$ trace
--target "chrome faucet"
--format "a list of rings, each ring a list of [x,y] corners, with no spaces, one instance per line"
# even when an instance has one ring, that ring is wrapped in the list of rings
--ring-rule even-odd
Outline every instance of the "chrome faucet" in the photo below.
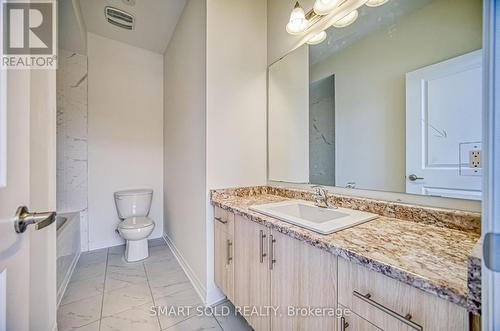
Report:
[[[311,188],[316,189],[316,190],[314,198],[315,200],[315,204],[317,207],[324,208],[339,208],[334,205],[331,205],[328,201],[327,190],[321,186],[314,186]]]

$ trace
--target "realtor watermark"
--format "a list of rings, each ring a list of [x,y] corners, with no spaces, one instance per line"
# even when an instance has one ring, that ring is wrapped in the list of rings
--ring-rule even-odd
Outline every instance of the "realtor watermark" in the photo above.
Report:
[[[0,37],[2,49],[0,67],[3,69],[57,69],[57,21],[56,0],[0,0],[1,6],[1,14],[2,20]]]
[[[186,305],[184,306],[151,306],[150,311],[150,316],[159,316],[161,315],[174,317],[207,316],[226,317],[232,315],[240,315],[244,317],[265,317],[269,316],[286,317],[317,318],[323,317],[334,318],[340,318],[344,316],[349,316],[351,312],[349,309],[345,309],[338,307],[314,307],[308,306],[304,307],[290,306],[235,306],[233,310],[226,306],[213,307],[197,306],[192,306]]]

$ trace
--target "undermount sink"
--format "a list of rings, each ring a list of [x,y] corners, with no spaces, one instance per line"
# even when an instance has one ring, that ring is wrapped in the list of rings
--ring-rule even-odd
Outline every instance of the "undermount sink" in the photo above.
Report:
[[[323,208],[315,206],[312,202],[292,200],[281,202],[273,203],[251,206],[249,209],[281,220],[290,223],[309,229],[322,234],[329,234],[335,232],[375,219],[378,215],[366,212],[344,208]]]

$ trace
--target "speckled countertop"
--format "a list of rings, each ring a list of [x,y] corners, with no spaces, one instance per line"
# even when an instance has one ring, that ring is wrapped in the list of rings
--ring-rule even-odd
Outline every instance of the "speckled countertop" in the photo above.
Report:
[[[483,247],[482,240],[479,240],[474,247],[469,255],[468,260],[468,285],[467,306],[470,311],[476,314],[481,314],[481,278],[482,256],[482,251]]]
[[[479,214],[475,213],[449,211],[435,208],[427,210],[419,206],[401,205],[397,206],[398,213],[391,207],[391,215],[398,216],[406,215],[410,220],[387,217],[386,206],[376,214],[383,215],[374,220],[328,235],[324,235],[248,210],[251,205],[282,201],[292,198],[311,199],[311,192],[267,187],[215,190],[211,192],[212,204],[244,216],[256,222],[325,250],[388,276],[467,308],[467,262],[468,256],[480,236],[470,222],[479,222]],[[385,202],[368,199],[333,196],[329,198],[340,206],[369,211]],[[434,214],[445,215],[453,219],[449,228]],[[425,220],[436,219],[436,224]],[[462,220],[466,226],[460,228]],[[425,217],[420,217],[423,209]]]

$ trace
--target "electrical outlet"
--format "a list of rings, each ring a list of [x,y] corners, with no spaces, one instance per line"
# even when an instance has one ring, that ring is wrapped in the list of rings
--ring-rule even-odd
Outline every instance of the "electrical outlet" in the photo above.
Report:
[[[469,153],[469,167],[472,168],[481,168],[481,150],[476,149],[474,150],[470,150]]]

